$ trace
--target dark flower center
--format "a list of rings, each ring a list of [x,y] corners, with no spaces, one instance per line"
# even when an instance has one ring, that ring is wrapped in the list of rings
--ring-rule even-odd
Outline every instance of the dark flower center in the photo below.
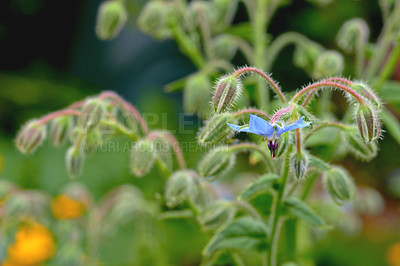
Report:
[[[276,157],[275,156],[276,151],[278,147],[278,140],[273,140],[275,141],[268,141],[268,147],[271,153],[272,158]]]

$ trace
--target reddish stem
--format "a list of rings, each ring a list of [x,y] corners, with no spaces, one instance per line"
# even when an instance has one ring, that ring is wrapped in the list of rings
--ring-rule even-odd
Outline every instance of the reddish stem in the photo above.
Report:
[[[287,102],[286,98],[279,87],[273,80],[271,77],[262,71],[256,68],[252,67],[245,67],[237,70],[233,73],[233,76],[237,77],[241,75],[249,72],[253,72],[260,75],[261,76],[268,82],[274,91],[279,97],[282,101],[282,102],[286,103]]]
[[[271,124],[276,122],[279,118],[281,116],[285,114],[286,113],[290,112],[293,108],[292,104],[291,106],[290,104],[288,107],[281,109],[276,112],[272,118],[270,122]]]
[[[338,88],[345,91],[349,93],[354,97],[356,98],[359,103],[364,105],[366,104],[365,102],[360,95],[356,93],[356,92],[345,85],[338,83],[334,82],[330,82],[322,81],[310,85],[306,87],[301,90],[292,98],[292,102],[297,103],[300,97],[301,97],[307,92],[314,89],[314,93],[317,89],[320,89],[326,87],[333,87]]]
[[[233,114],[234,117],[237,117],[244,114],[256,114],[264,116],[268,118],[269,119],[271,119],[271,117],[266,113],[260,110],[253,108],[249,108],[251,109],[246,109],[238,111]]]
[[[147,125],[143,118],[135,107],[128,102],[126,101],[116,93],[111,91],[106,91],[102,93],[101,93],[98,98],[103,99],[110,98],[114,100],[118,103],[135,117],[135,118],[141,126],[145,134],[148,134],[149,130]]]
[[[75,115],[77,116],[80,115],[80,112],[75,110],[69,109],[63,109],[49,114],[41,118],[38,122],[38,123],[42,125],[54,119],[55,118],[60,116]]]

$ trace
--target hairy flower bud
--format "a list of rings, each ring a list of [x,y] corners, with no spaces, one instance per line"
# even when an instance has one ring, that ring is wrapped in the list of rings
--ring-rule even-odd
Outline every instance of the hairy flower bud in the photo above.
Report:
[[[204,72],[200,72],[190,76],[186,81],[184,91],[184,108],[185,112],[190,113],[197,113],[201,118],[205,118],[209,112],[209,103],[211,96],[211,83],[208,76]]]
[[[242,86],[239,79],[233,76],[227,76],[222,78],[218,81],[212,100],[212,107],[216,113],[222,113],[230,110],[235,101],[239,97],[242,92]]]
[[[230,138],[234,133],[231,128],[226,123],[231,123],[233,118],[230,113],[224,113],[222,114],[217,114],[211,117],[205,124],[203,128],[201,128],[197,137],[199,144],[204,145],[212,145],[223,142]]]
[[[231,202],[224,200],[218,200],[205,207],[199,214],[197,218],[199,223],[204,231],[216,230],[223,225],[230,221],[234,216],[236,209]]]
[[[20,152],[24,153],[25,154],[29,154],[35,151],[37,147],[41,145],[46,137],[46,126],[39,123],[38,120],[31,120],[23,126],[21,130],[19,132],[16,138],[16,146]]]
[[[290,163],[291,168],[297,180],[301,180],[305,178],[305,174],[308,166],[308,160],[304,153],[305,152],[299,153],[296,152],[291,158]]]
[[[336,76],[342,73],[344,66],[344,60],[342,55],[335,51],[329,50],[321,53],[318,57],[314,64],[313,74],[313,78],[318,79],[320,79],[325,77]]]
[[[374,158],[377,154],[377,146],[375,142],[365,142],[359,135],[352,131],[348,130],[344,133],[345,142],[349,145],[348,146],[349,151],[357,157],[365,161],[369,161]]]
[[[116,0],[110,0],[102,3],[99,7],[97,16],[96,31],[97,37],[102,40],[110,40],[116,37],[119,33],[127,21],[128,15],[123,2]]]
[[[202,159],[199,163],[198,168],[199,176],[211,178],[216,178],[222,175],[228,171],[232,168],[235,162],[236,157],[234,153],[227,148],[229,147],[219,147],[215,149],[208,152]]]
[[[332,167],[331,169],[325,172],[324,179],[324,185],[325,189],[331,197],[337,204],[341,205],[349,201],[354,198],[355,192],[355,186],[352,179],[346,170],[340,167]]]
[[[79,176],[81,173],[83,168],[84,162],[85,157],[83,151],[79,148],[81,147],[76,147],[76,145],[72,145],[67,151],[66,156],[66,167],[69,174],[71,178],[75,178]]]
[[[166,139],[162,133],[160,135],[152,140],[155,150],[156,154],[156,158],[158,159],[159,164],[162,168],[166,169],[171,172],[172,172],[173,167],[173,163],[172,152],[173,148],[170,142]]]
[[[59,146],[65,143],[66,141],[69,137],[72,132],[73,126],[73,119],[69,116],[61,116],[52,120],[50,127],[50,137],[51,143],[55,146]]]
[[[357,48],[357,42],[366,43],[368,39],[369,33],[369,29],[367,23],[363,19],[359,18],[353,18],[353,19],[346,21],[339,30],[336,38],[338,46],[342,48],[345,51],[349,53],[355,51]],[[364,52],[363,50],[359,52]]]
[[[148,140],[139,140],[138,142],[133,145],[131,152],[131,171],[135,176],[140,177],[141,177],[150,171],[154,163],[156,155],[154,146],[153,142],[152,142]]]
[[[374,105],[378,110],[381,109],[382,105],[382,103],[380,99],[374,92],[371,87],[370,88],[367,84],[360,82],[354,82],[350,87],[357,93],[360,95],[367,101]]]
[[[139,16],[138,21],[138,25],[141,30],[146,33],[154,37],[159,39],[163,39],[167,38],[171,35],[170,31],[166,22],[166,17],[165,19],[167,13],[165,4],[161,1],[149,1],[142,10]]]
[[[370,142],[379,138],[381,133],[381,128],[379,119],[375,109],[370,106],[359,104],[356,110],[356,120],[360,133],[361,136],[365,141]]]
[[[223,34],[218,36],[211,41],[211,44],[210,51],[212,58],[228,60],[229,62],[235,55],[237,50],[237,46],[234,37],[230,35],[226,34]]]
[[[173,173],[166,183],[165,197],[166,201],[166,205],[170,208],[174,208],[179,205],[183,203],[185,200],[189,198],[194,186],[194,180],[193,171],[181,170]]]
[[[307,73],[311,73],[314,67],[314,63],[322,52],[323,48],[318,44],[314,42],[310,41],[303,45],[297,45],[295,48],[293,56],[293,62],[297,67],[305,69]]]
[[[87,100],[82,108],[81,114],[78,118],[78,125],[83,128],[87,130],[91,130],[92,129],[99,124],[100,121],[103,117],[105,113],[105,107],[104,103],[101,100],[94,98]]]

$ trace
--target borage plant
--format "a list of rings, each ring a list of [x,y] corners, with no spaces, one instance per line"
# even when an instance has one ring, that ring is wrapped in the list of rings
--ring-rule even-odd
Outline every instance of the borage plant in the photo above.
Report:
[[[290,261],[302,263],[296,243],[296,228],[305,226],[296,219],[307,221],[313,230],[325,231],[337,221],[321,209],[321,204],[315,206],[321,210],[316,211],[306,202],[316,181],[322,176],[325,190],[337,205],[344,205],[355,197],[356,187],[349,173],[342,167],[328,163],[308,147],[309,140],[315,137],[325,128],[332,128],[341,132],[342,136],[341,148],[364,160],[372,159],[377,153],[376,142],[382,135],[378,116],[381,104],[372,89],[343,78],[329,78],[307,85],[289,98],[269,75],[253,67],[244,67],[219,79],[212,98],[210,117],[198,134],[197,139],[199,144],[210,148],[198,164],[196,169],[187,169],[184,156],[175,137],[167,131],[151,131],[135,107],[113,92],[105,92],[73,104],[67,108],[28,122],[21,130],[16,139],[16,146],[22,153],[31,153],[46,139],[48,127],[51,142],[56,146],[69,140],[73,143],[66,153],[67,169],[72,177],[79,176],[85,160],[96,145],[106,142],[110,137],[122,134],[133,142],[131,153],[131,171],[136,176],[144,176],[155,164],[167,178],[162,199],[158,199],[161,205],[159,217],[163,219],[180,217],[195,218],[203,230],[213,235],[202,252],[204,265],[231,263],[256,265],[275,265],[279,262]],[[222,176],[235,167],[236,155],[241,152],[250,152],[250,163],[259,163],[263,168],[256,180],[251,183],[233,200],[224,199],[215,192],[215,183],[208,182]],[[280,102],[280,108],[272,115],[255,108],[232,111],[233,104],[241,98],[241,78],[248,73],[259,75],[276,94]],[[353,123],[343,123],[333,119],[325,120],[310,113],[308,106],[319,90],[340,90],[347,97],[354,112]],[[253,133],[259,136],[243,142],[233,139],[235,131]],[[171,157],[174,152],[178,162],[176,168]],[[241,125],[236,125],[241,121],[250,121]],[[253,256],[245,256],[246,252],[252,252]],[[283,231],[286,238],[280,237]]]

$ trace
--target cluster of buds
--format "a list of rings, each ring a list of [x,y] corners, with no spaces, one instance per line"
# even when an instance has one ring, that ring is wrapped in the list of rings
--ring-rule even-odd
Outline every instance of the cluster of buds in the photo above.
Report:
[[[16,146],[23,153],[28,154],[33,152],[45,140],[48,124],[50,128],[50,141],[55,146],[59,146],[69,141],[73,143],[66,153],[66,166],[70,177],[77,177],[82,173],[84,162],[87,156],[106,141],[108,137],[118,134],[122,134],[135,141],[132,146],[131,155],[131,172],[139,178],[149,172],[156,160],[164,173],[172,172],[172,152],[176,154],[180,167],[185,169],[185,162],[175,139],[169,132],[150,132],[146,123],[137,110],[130,104],[113,92],[104,92],[98,95],[73,104],[67,108],[50,114],[38,119],[32,120],[22,127],[16,138]]]
[[[128,16],[123,0],[109,0],[102,3],[99,7],[97,16],[96,31],[97,37],[102,40],[110,40],[115,38],[119,33],[124,26],[128,18]]]

